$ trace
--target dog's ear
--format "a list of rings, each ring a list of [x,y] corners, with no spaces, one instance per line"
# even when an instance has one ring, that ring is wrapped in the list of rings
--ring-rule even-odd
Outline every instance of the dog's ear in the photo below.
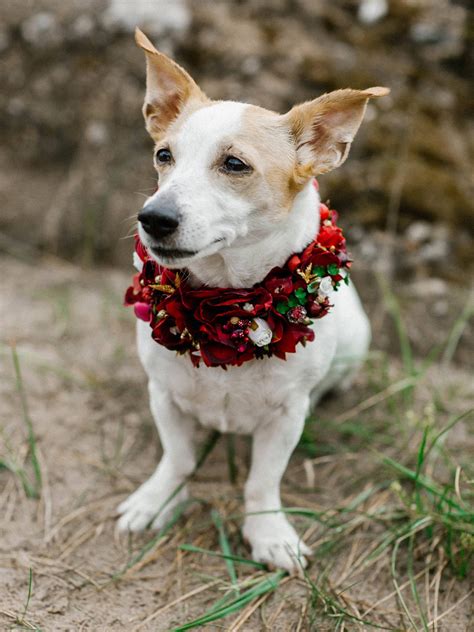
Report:
[[[146,57],[146,93],[143,111],[147,130],[154,139],[158,140],[172,121],[177,117],[184,106],[192,99],[198,102],[206,102],[207,98],[187,72],[176,63],[166,56],[158,51],[140,29],[136,28],[135,33],[135,39],[138,46],[144,50]]]
[[[369,98],[380,97],[389,94],[389,89],[381,87],[374,87],[362,91],[350,89],[344,89],[325,94],[314,100],[293,107],[285,116],[285,121],[289,126],[297,147],[297,158],[303,172],[308,176],[325,173],[341,165],[347,157],[353,139],[362,121]]]

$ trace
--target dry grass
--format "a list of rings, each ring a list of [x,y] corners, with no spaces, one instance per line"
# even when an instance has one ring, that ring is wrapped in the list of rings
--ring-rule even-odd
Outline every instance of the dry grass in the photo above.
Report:
[[[445,342],[421,357],[412,351],[411,332],[402,321],[411,312],[385,287],[371,307],[384,306],[384,331],[396,332],[396,344],[376,332],[375,346],[357,388],[340,399],[327,399],[308,422],[301,444],[284,478],[283,499],[292,520],[315,552],[314,562],[302,578],[291,578],[278,571],[270,572],[251,560],[239,530],[242,520],[242,486],[248,466],[249,444],[246,439],[202,435],[203,459],[191,483],[193,499],[181,508],[163,531],[126,538],[115,533],[115,508],[119,501],[151,472],[159,455],[148,411],[145,382],[134,353],[132,316],[120,307],[120,295],[127,278],[117,273],[88,273],[50,261],[34,267],[3,258],[1,377],[0,568],[3,587],[0,599],[1,629],[50,630],[185,630],[202,626],[214,630],[400,630],[459,631],[468,629],[474,543],[472,447],[472,388],[469,372],[455,364],[457,343],[466,335],[471,312],[467,308],[446,327]],[[423,327],[430,336],[428,318]]]

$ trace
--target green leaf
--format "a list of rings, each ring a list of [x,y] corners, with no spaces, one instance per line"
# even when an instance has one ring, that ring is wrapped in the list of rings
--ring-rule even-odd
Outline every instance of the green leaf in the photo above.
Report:
[[[322,278],[322,277],[326,275],[326,271],[324,267],[322,266],[317,266],[313,268],[313,273]]]
[[[290,307],[291,306],[287,303],[281,302],[276,305],[276,310],[280,313],[284,315],[289,311]]]
[[[315,281],[310,282],[307,287],[307,291],[310,293],[315,293],[317,290],[319,286],[320,282],[319,280],[315,280]]]
[[[332,275],[337,275],[339,272],[339,267],[337,264],[333,263],[332,263],[328,265],[327,269],[329,274]]]
[[[288,300],[288,304],[289,308],[294,307],[298,305],[298,300],[294,294],[292,296],[291,294]]]
[[[307,293],[305,289],[303,288],[298,288],[293,292],[296,297],[300,305],[304,305],[306,303],[307,299]]]
[[[348,287],[350,280],[350,276],[348,272],[346,272],[346,274],[344,278],[344,282]]]

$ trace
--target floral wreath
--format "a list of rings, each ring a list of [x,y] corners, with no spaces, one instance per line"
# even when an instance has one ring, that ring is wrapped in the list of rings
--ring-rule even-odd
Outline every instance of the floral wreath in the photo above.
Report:
[[[208,367],[239,366],[252,359],[275,356],[285,361],[287,353],[294,353],[298,345],[313,341],[316,335],[311,327],[313,320],[324,317],[331,309],[330,296],[344,282],[348,285],[350,262],[346,249],[346,242],[341,229],[337,224],[337,212],[320,203],[319,209],[321,221],[319,234],[301,253],[292,255],[283,266],[273,268],[262,281],[249,288],[240,289],[226,288],[193,287],[188,283],[185,271],[174,271],[161,266],[151,258],[136,235],[134,261],[138,271],[125,295],[125,305],[134,305],[135,316],[150,323],[153,339],[158,343],[182,355],[187,354],[195,367],[199,366],[201,361]]]

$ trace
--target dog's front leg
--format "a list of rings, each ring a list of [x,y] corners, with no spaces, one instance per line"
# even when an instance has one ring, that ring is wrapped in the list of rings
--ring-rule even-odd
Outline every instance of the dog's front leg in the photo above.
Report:
[[[149,380],[149,388],[151,409],[160,437],[163,450],[163,456],[153,475],[119,506],[118,510],[121,515],[118,524],[120,530],[139,531],[149,526],[158,530],[168,521],[177,505],[187,498],[187,489],[183,484],[188,476],[193,472],[196,463],[194,435],[195,423],[193,419],[181,413],[168,396],[155,381]]]
[[[243,536],[251,544],[253,558],[270,566],[285,569],[292,573],[299,572],[308,564],[304,555],[310,555],[311,551],[301,539],[281,511],[280,482],[291,455],[302,433],[306,413],[309,401],[304,399],[289,404],[277,419],[257,428],[253,437],[252,463],[245,489],[245,504],[246,516],[243,528]]]

